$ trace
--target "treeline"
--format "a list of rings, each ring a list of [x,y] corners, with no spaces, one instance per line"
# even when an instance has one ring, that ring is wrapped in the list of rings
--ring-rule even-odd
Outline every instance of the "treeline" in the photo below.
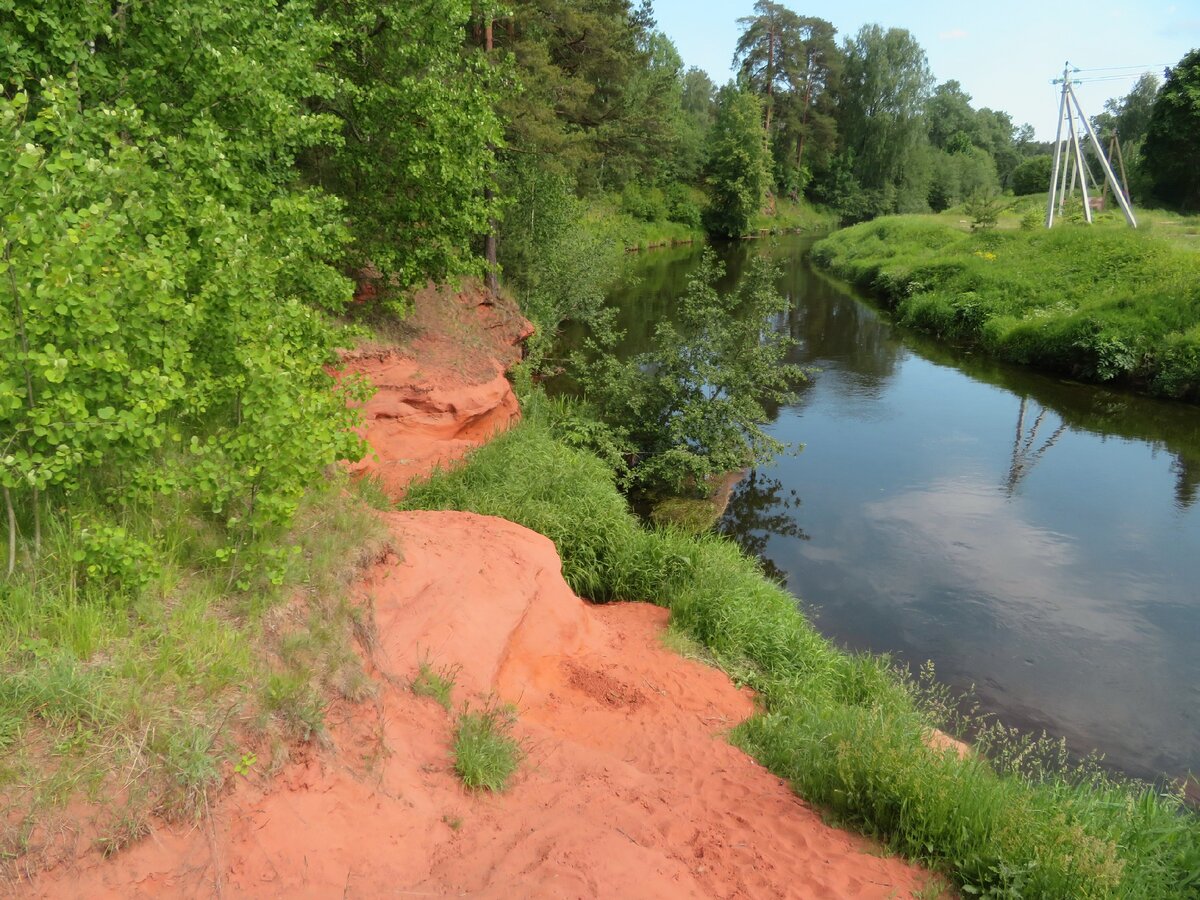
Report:
[[[765,0],[741,24],[737,80],[719,88],[700,69],[686,69],[673,43],[657,29],[649,0],[384,0],[287,0],[283,2],[20,0],[0,9],[2,282],[0,315],[0,478],[10,530],[37,536],[45,492],[71,491],[102,462],[112,464],[111,496],[177,489],[201,495],[216,516],[251,530],[286,519],[303,485],[328,461],[357,452],[345,436],[346,417],[324,371],[335,338],[328,317],[345,312],[357,280],[395,298],[412,286],[459,275],[502,276],[534,317],[550,324],[597,308],[607,271],[606,214],[727,235],[745,234],[764,209],[808,198],[852,221],[888,212],[939,210],[976,192],[1011,186],[1025,156],[1041,148],[1003,112],[973,108],[957,82],[934,85],[924,53],[908,31],[868,26],[839,44],[834,25]],[[1152,159],[1155,128],[1173,139],[1185,133],[1155,106],[1143,156]],[[1187,78],[1178,87],[1176,120],[1188,124]],[[1184,181],[1194,169],[1177,147],[1170,158]]]

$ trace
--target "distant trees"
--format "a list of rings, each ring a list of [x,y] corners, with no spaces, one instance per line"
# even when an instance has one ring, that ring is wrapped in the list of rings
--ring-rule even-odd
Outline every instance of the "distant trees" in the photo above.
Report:
[[[1012,173],[1011,186],[1014,193],[1019,196],[1040,193],[1048,193],[1051,174],[1053,166],[1053,157],[1048,154],[1041,154],[1027,159],[1021,162]]]
[[[956,80],[934,86],[924,51],[908,31],[868,25],[838,46],[834,26],[823,19],[801,16],[778,3],[761,0],[754,7],[755,14],[739,20],[743,30],[734,55],[740,82],[763,98],[763,127],[772,157],[772,186],[777,193],[804,192],[813,200],[835,207],[848,219],[860,219],[887,212],[937,210],[962,202],[972,191],[994,191],[1009,185],[1015,168],[1036,148],[1030,126],[1015,127],[1010,116],[997,110],[972,108],[970,97]]]
[[[1102,113],[1094,117],[1093,124],[1102,139],[1116,134],[1122,142],[1122,149],[1126,157],[1133,158],[1146,135],[1159,88],[1159,80],[1153,73],[1143,73],[1128,94],[1121,98],[1110,99],[1106,102]]]
[[[754,216],[760,209],[769,181],[769,158],[761,130],[762,106],[756,95],[730,84],[722,88],[718,94],[716,114],[711,137],[711,153],[708,164],[711,197],[705,215],[705,223],[710,232],[723,236],[734,237],[746,233]]]
[[[922,174],[922,144],[927,138],[923,110],[933,81],[924,52],[910,33],[902,29],[884,30],[877,25],[866,25],[844,47],[846,61],[838,107],[838,118],[846,160],[857,184],[868,193],[866,211],[870,214],[925,207],[926,200]]]
[[[1165,81],[1154,102],[1148,124],[1141,157],[1141,168],[1154,198],[1166,205],[1188,212],[1200,210],[1200,95],[1200,49],[1190,51],[1167,73]]]

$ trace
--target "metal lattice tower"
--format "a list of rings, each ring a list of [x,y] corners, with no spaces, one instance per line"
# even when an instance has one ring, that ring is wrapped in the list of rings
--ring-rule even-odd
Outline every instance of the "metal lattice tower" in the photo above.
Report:
[[[1046,228],[1052,227],[1057,207],[1059,216],[1069,192],[1072,196],[1077,185],[1080,189],[1085,219],[1089,225],[1093,220],[1088,188],[1088,168],[1085,162],[1076,119],[1082,126],[1093,147],[1115,196],[1129,225],[1136,228],[1137,223],[1125,192],[1116,177],[1090,121],[1084,113],[1073,89],[1071,75],[1075,70],[1066,62],[1062,79],[1054,79],[1055,84],[1062,84],[1053,166],[1050,183],[1046,217]],[[1070,133],[1064,138],[1064,123]],[[1069,165],[1063,166],[1065,154]],[[1068,179],[1068,168],[1072,172]]]

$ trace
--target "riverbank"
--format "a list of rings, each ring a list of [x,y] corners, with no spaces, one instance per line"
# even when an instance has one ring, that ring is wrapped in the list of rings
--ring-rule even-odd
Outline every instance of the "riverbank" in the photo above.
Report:
[[[585,230],[620,245],[627,253],[704,242],[708,239],[700,223],[700,210],[705,198],[701,192],[694,191],[688,194],[687,210],[672,220],[662,203],[632,207],[622,204],[619,198],[599,198],[592,201],[586,211],[583,223]],[[744,238],[751,238],[794,233],[818,233],[831,230],[837,226],[837,215],[830,211],[817,208],[805,200],[791,200],[784,198],[772,198],[753,220]]]
[[[902,216],[883,218],[839,231],[814,246],[813,259],[878,298],[894,310],[901,323],[953,342],[966,343],[1000,359],[1053,371],[1083,380],[1129,386],[1155,395],[1200,402],[1200,253],[1157,235],[1112,224],[1087,228],[1066,223],[1055,229],[963,231],[935,217]]]
[[[927,735],[953,707],[933,686],[905,682],[877,657],[847,655],[829,643],[797,612],[794,597],[763,577],[756,565],[725,540],[643,528],[628,512],[607,468],[593,456],[570,447],[570,410],[533,396],[523,425],[474,454],[470,465],[414,488],[405,503],[411,508],[459,509],[508,518],[553,538],[563,559],[564,575],[578,593],[599,600],[648,599],[671,608],[671,630],[701,648],[738,679],[760,691],[766,711],[735,731],[738,743],[841,821],[883,837],[892,849],[935,864],[968,893],[1006,893],[1030,897],[1175,897],[1200,888],[1200,824],[1175,797],[1164,797],[1148,786],[1113,781],[1095,769],[1064,769],[1056,742],[1029,740],[999,728],[974,732],[974,756],[931,750]]]
[[[727,741],[729,730],[754,713],[755,699],[717,669],[664,647],[667,610],[645,604],[589,605],[565,584],[554,545],[536,532],[493,517],[425,511],[367,513],[357,506],[377,543],[342,586],[308,585],[316,611],[338,601],[345,614],[325,621],[305,613],[308,597],[281,598],[267,610],[265,646],[258,641],[256,619],[231,620],[229,638],[264,656],[270,685],[302,684],[309,706],[306,730],[281,731],[254,718],[258,673],[246,671],[246,707],[235,706],[195,750],[211,761],[211,776],[193,785],[196,803],[184,811],[129,802],[109,791],[76,797],[53,818],[47,806],[23,852],[9,858],[3,883],[14,895],[48,897],[375,895],[403,890],[442,896],[762,896],[899,897],[931,894],[929,873],[887,855],[869,840],[829,827],[778,780]],[[497,373],[513,362],[526,325],[509,305],[486,302],[481,292],[427,291],[418,296],[404,349],[376,341],[346,354],[345,370],[371,379],[379,389],[365,408],[364,432],[375,448],[361,467],[363,491],[382,507],[405,487],[405,479],[451,463],[518,420],[511,388]],[[455,774],[451,749],[459,711],[513,703],[514,733],[525,759],[504,794],[467,791]],[[449,710],[410,688],[425,667],[443,674],[450,684]],[[335,679],[318,678],[316,655],[336,661]],[[301,710],[281,703],[275,714],[296,721]],[[353,548],[354,534],[339,532],[339,540]],[[113,842],[118,820],[127,829]]]

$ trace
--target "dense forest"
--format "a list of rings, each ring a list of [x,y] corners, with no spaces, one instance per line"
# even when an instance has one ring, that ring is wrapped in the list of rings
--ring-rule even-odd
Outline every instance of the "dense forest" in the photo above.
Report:
[[[69,492],[102,461],[112,465],[107,497],[187,490],[238,529],[286,521],[303,486],[328,462],[354,453],[341,400],[328,392],[329,315],[343,313],[356,281],[371,278],[397,305],[409,287],[462,274],[504,279],[534,317],[551,324],[594,306],[604,273],[598,263],[605,216],[666,223],[722,235],[743,235],[760,212],[782,202],[822,204],[844,220],[946,208],[980,192],[1040,190],[1045,147],[1002,111],[975,109],[957,81],[935,84],[923,51],[910,32],[870,25],[840,40],[834,24],[764,0],[740,24],[735,80],[718,88],[704,71],[686,67],[670,39],[656,28],[650,0],[514,0],[506,4],[445,0],[373,3],[308,1],[230,6],[209,0],[136,4],[58,2],[6,4],[0,15],[2,154],[5,302],[0,305],[0,375],[5,443],[0,463],[13,566],[16,531],[39,543],[45,492]],[[1194,159],[1200,58],[1194,51],[1157,87],[1149,75],[1096,119],[1103,132],[1119,133],[1144,195],[1185,208],[1198,204]]]

